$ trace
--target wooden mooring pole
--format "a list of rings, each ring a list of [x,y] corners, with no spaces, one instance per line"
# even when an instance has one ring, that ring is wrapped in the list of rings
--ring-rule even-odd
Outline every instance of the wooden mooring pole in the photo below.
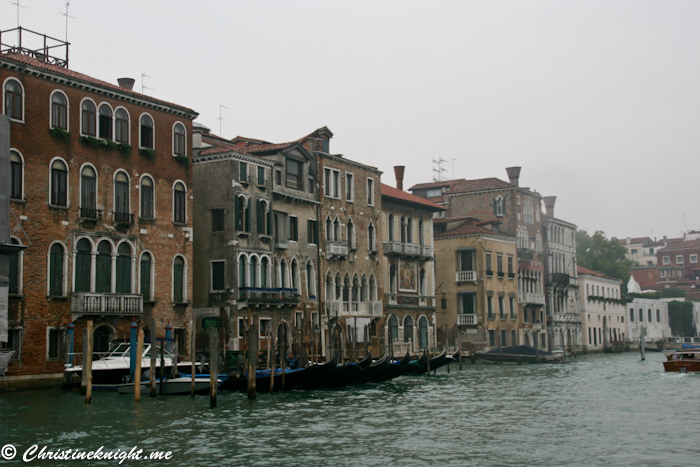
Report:
[[[195,361],[195,350],[196,334],[195,327],[193,321],[190,321],[189,325],[190,339],[190,349],[191,371],[191,397],[195,397],[195,376],[196,372]]]
[[[257,325],[253,324],[249,320],[248,340],[249,344],[248,361],[248,375],[247,380],[248,384],[248,388],[247,392],[249,401],[256,399],[256,377],[257,355]]]
[[[88,342],[87,333],[87,328],[83,329],[82,347],[83,351],[82,356],[82,366],[83,370],[81,372],[81,394],[82,396],[86,395],[87,381],[87,372],[85,364],[87,360],[87,340]]]
[[[150,396],[152,397],[156,397],[156,382],[157,376],[156,372],[157,352],[156,346],[157,342],[156,331],[156,324],[155,319],[150,319],[150,328],[149,332],[150,342]]]
[[[141,378],[142,358],[144,338],[144,331],[141,329],[138,330],[137,345],[137,349],[133,382],[134,386],[134,402],[140,402],[141,394]]]
[[[218,372],[219,362],[219,332],[218,328],[209,328],[211,356],[210,359],[210,408],[215,408],[217,404]]]
[[[161,340],[160,353],[160,379],[159,392],[161,396],[164,394],[164,388],[166,383],[165,374],[164,348],[166,344],[165,339]]]
[[[93,329],[93,321],[89,320],[87,323],[87,353],[83,367],[83,371],[87,373],[86,382],[86,395],[85,403],[90,403],[92,396],[92,357],[94,344]]]

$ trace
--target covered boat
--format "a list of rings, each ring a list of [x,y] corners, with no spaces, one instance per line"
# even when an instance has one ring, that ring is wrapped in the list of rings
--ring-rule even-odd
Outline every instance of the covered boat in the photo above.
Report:
[[[164,382],[163,393],[169,395],[176,395],[191,394],[191,385],[192,379],[191,375],[182,374],[172,378],[161,378],[156,381],[157,392],[160,392],[160,385]],[[210,390],[210,374],[199,374],[195,376],[195,394],[207,394]],[[121,384],[116,387],[119,394],[134,394],[134,383]],[[150,380],[145,380],[140,383],[142,394],[147,394],[150,390]],[[217,380],[218,387],[227,379],[227,375],[218,375]]]
[[[517,346],[504,347],[485,352],[475,352],[474,356],[481,360],[492,363],[507,363],[511,364],[532,363],[568,363],[565,355],[557,355],[546,351],[540,350],[528,345],[519,345]]]
[[[667,356],[667,361],[663,362],[665,372],[694,373],[700,372],[700,348],[697,349],[691,349],[676,351],[673,352]]]

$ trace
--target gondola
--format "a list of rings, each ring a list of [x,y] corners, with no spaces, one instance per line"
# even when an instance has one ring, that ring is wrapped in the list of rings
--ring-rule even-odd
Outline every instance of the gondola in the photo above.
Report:
[[[428,364],[427,353],[424,353],[419,360],[410,361],[406,374],[410,374],[413,375],[426,373],[428,370]],[[445,347],[442,352],[438,355],[430,359],[430,367],[429,367],[431,371],[438,368],[446,363],[447,356]]]
[[[362,373],[360,378],[354,381],[349,382],[348,385],[357,385],[366,383],[371,381],[379,375],[381,375],[387,368],[391,362],[389,357],[386,353],[383,357],[371,364],[372,365]]]
[[[516,346],[504,347],[485,352],[475,352],[474,355],[477,359],[492,363],[500,364],[545,363],[569,363],[564,355],[558,355],[529,346],[525,345],[520,345]]]
[[[315,364],[308,367],[292,370],[285,368],[284,375],[284,382],[281,368],[276,368],[274,372],[274,391],[288,391],[302,388],[333,371],[337,364],[337,357],[330,361],[322,364]],[[248,380],[245,374],[230,374],[228,379],[221,386],[220,390],[246,391],[248,387]],[[263,392],[270,392],[271,370],[256,370],[256,391]]]
[[[350,363],[335,367],[332,371],[301,388],[305,389],[336,388],[345,386],[354,381],[360,378],[362,373],[371,366],[372,362],[371,354],[368,354],[362,361],[355,363]]]
[[[375,382],[375,383],[387,381],[395,378],[405,374],[405,373],[410,361],[410,354],[407,352],[405,356],[401,360],[393,361],[389,363],[384,371],[368,382]]]

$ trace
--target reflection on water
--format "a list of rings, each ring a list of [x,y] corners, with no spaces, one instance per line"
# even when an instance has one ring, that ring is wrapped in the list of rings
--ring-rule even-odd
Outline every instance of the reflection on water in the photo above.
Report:
[[[233,465],[386,465],[561,466],[635,465],[642,466],[697,465],[700,454],[700,375],[663,374],[662,354],[649,354],[643,363],[637,354],[629,354],[580,356],[567,365],[545,365],[499,366],[466,364],[460,373],[454,364],[449,374],[442,368],[436,377],[404,377],[387,383],[340,390],[261,395],[252,403],[241,393],[219,393],[217,409],[209,409],[208,396],[143,397],[139,405],[129,397],[106,392],[94,392],[93,403],[87,406],[77,392],[35,391],[0,395],[0,445],[13,442],[20,453],[33,444],[46,445],[51,449],[129,449],[135,445],[147,451],[171,450],[176,464],[196,466]]]

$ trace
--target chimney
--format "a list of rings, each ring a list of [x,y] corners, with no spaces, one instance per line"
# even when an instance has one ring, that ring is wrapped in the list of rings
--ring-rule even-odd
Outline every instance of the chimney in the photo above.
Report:
[[[545,203],[546,212],[547,216],[552,217],[554,217],[554,207],[556,200],[556,196],[546,196],[548,197],[543,197],[544,205]]]
[[[519,186],[519,177],[521,169],[521,167],[510,167],[506,169],[511,185],[512,183],[515,187]]]
[[[308,143],[308,150],[312,157],[314,156],[316,148],[316,140],[313,138],[309,138]]]
[[[132,92],[135,81],[135,79],[131,78],[119,78],[118,81],[119,86]]]
[[[405,166],[394,166],[394,168],[396,179],[396,183],[397,189],[403,191],[403,183]]]

